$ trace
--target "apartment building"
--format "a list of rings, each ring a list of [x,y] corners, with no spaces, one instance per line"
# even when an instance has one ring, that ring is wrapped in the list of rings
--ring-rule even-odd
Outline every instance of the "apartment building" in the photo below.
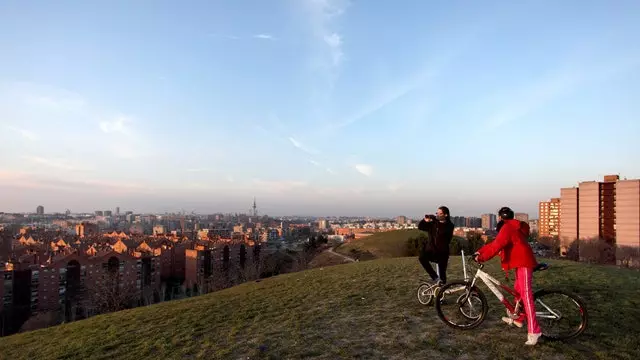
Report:
[[[481,217],[481,223],[482,229],[488,230],[492,230],[496,228],[497,222],[497,215],[495,214],[482,214]]]
[[[560,224],[560,219],[561,215],[560,210],[561,198],[553,198],[548,201],[543,201],[539,203],[539,208],[538,231],[540,237],[554,237],[559,236]]]
[[[260,256],[260,251],[259,247],[247,246],[243,243],[233,243],[229,244],[218,244],[214,247],[210,248],[199,246],[195,249],[187,249],[185,252],[185,288],[194,288],[194,284],[202,293],[206,293],[213,289],[207,289],[208,281],[213,276],[220,276],[220,270],[230,270],[232,274],[244,268],[256,258]]]
[[[600,181],[588,181],[580,182],[577,187],[561,189],[561,200],[560,239],[563,246],[567,246],[576,239],[582,240],[600,238],[620,246],[640,246],[640,179],[626,180],[620,180],[619,175],[607,175]]]
[[[514,216],[515,219],[523,222],[528,223],[529,221],[529,215],[526,213],[515,213]]]
[[[640,178],[633,180],[621,180],[616,183],[615,206],[615,235],[617,246],[627,246],[640,247]]]
[[[573,241],[579,238],[579,220],[578,215],[579,211],[579,190],[576,186],[571,188],[561,188],[560,212],[562,215],[560,218],[560,223],[559,236],[562,248],[568,248]]]

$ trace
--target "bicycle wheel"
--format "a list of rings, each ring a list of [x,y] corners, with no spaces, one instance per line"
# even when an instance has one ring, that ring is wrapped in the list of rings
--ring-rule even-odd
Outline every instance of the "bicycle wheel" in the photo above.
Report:
[[[435,307],[437,315],[444,323],[453,328],[464,330],[473,329],[480,325],[485,319],[488,309],[488,304],[485,295],[475,286],[471,286],[470,282],[460,281],[454,281],[442,287],[436,296],[435,301]]]
[[[437,284],[422,283],[418,288],[417,293],[418,301],[424,305],[431,305],[433,301],[436,289],[437,289]]]
[[[565,340],[574,338],[581,334],[586,330],[588,322],[588,315],[587,310],[582,299],[573,293],[559,289],[543,289],[534,293],[534,299],[537,319],[542,331],[542,337],[549,340]]]

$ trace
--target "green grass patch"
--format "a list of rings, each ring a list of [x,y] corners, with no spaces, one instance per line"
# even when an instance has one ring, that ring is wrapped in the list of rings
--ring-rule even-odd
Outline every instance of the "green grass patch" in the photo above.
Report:
[[[562,261],[549,261],[553,266],[550,270],[534,274],[535,288],[557,286],[575,291],[586,300],[590,316],[590,327],[581,337],[571,342],[541,343],[533,348],[525,347],[526,330],[506,326],[499,319],[505,311],[484,285],[480,285],[491,303],[488,317],[479,328],[467,331],[453,330],[439,321],[433,308],[420,305],[415,297],[419,277],[425,275],[414,257],[353,263],[282,275],[256,282],[247,283],[212,294],[109,314],[46,329],[0,338],[0,358],[13,359],[256,359],[311,358],[319,359],[360,358],[406,359],[411,358],[465,359],[635,359],[639,357],[637,332],[640,316],[638,293],[640,278],[637,271]],[[451,279],[462,278],[460,257],[451,257],[449,275]],[[490,273],[501,277],[498,263],[494,260],[486,267]]]
[[[409,239],[418,237],[421,233],[426,234],[414,228],[409,230],[397,230],[378,233],[359,239],[355,239],[336,248],[335,251],[360,260],[367,260],[385,258],[390,258],[403,257],[407,256],[407,244]]]

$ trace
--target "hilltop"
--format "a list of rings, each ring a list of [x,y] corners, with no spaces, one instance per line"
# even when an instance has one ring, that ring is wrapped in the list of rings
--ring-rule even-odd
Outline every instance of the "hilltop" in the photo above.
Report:
[[[396,230],[377,233],[360,239],[354,240],[339,246],[334,251],[351,257],[355,259],[364,260],[405,257],[410,255],[408,251],[408,240],[426,236],[426,233],[417,229],[407,229],[403,230]],[[465,239],[455,236],[453,241],[466,243]]]
[[[407,241],[411,238],[415,238],[419,236],[421,231],[417,229],[409,229],[407,230],[396,230],[385,232],[376,233],[372,235],[356,240],[355,239],[336,248],[336,252],[362,260],[366,260],[384,258],[388,258],[403,257],[407,256]]]
[[[458,359],[526,358],[531,359],[638,359],[637,325],[640,321],[640,306],[637,296],[640,280],[637,271],[562,261],[550,261],[554,268],[535,276],[536,287],[552,285],[574,290],[586,300],[590,314],[590,327],[578,340],[568,343],[542,343],[534,349],[523,347],[526,330],[509,328],[500,321],[503,312],[494,298],[490,298],[490,312],[484,324],[472,331],[457,331],[447,327],[437,319],[433,308],[419,305],[415,295],[418,277],[423,274],[415,258],[399,258],[353,263],[287,274],[241,285],[207,295],[109,314],[51,328],[0,338],[0,357],[10,359],[178,359],[301,358],[333,359],[354,357],[396,359],[421,358]],[[451,278],[462,277],[459,257],[451,257]],[[493,274],[500,275],[498,264],[494,261],[488,267]]]

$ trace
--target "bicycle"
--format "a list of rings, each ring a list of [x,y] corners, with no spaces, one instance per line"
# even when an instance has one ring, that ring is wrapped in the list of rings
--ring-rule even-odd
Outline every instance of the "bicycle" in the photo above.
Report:
[[[418,301],[424,305],[431,305],[435,296],[439,290],[442,284],[439,282],[433,282],[426,280],[421,279],[422,283],[418,286],[417,293]],[[436,265],[436,271],[439,278],[439,269]]]
[[[451,327],[462,330],[467,330],[476,328],[484,321],[488,311],[488,304],[485,294],[476,286],[476,282],[479,278],[491,291],[506,308],[507,315],[512,321],[524,317],[524,311],[522,302],[519,298],[513,305],[497,287],[517,298],[519,294],[514,289],[503,284],[487,273],[482,270],[485,265],[475,263],[478,267],[476,274],[471,280],[467,277],[465,259],[463,255],[464,280],[453,281],[442,287],[436,297],[435,306],[438,317],[446,324]],[[542,338],[549,340],[566,340],[577,337],[585,331],[588,323],[588,314],[583,300],[575,294],[565,290],[551,288],[538,290],[533,294],[536,310],[536,316],[542,331]],[[566,333],[552,334],[551,326],[569,318],[574,313],[563,311],[552,305],[552,298],[555,294],[570,300],[568,304],[576,308],[576,319],[580,320]],[[458,308],[452,316],[445,316],[443,306],[450,302],[444,300],[444,296],[455,293],[461,293],[454,303]],[[463,320],[470,321],[469,325],[455,322],[453,318],[458,313],[462,315]],[[532,272],[548,270],[550,266],[542,262]],[[469,310],[462,308],[468,304]],[[477,313],[471,313],[478,309]],[[472,256],[470,260],[475,261]]]
[[[418,300],[421,304],[426,306],[431,305],[435,296],[442,286],[442,283],[438,282],[434,282],[427,280],[421,279],[421,283],[417,289],[417,294]],[[434,262],[430,263],[435,264],[435,268],[438,278],[440,275],[439,270],[439,266]],[[461,250],[461,254],[464,259],[464,250]]]

